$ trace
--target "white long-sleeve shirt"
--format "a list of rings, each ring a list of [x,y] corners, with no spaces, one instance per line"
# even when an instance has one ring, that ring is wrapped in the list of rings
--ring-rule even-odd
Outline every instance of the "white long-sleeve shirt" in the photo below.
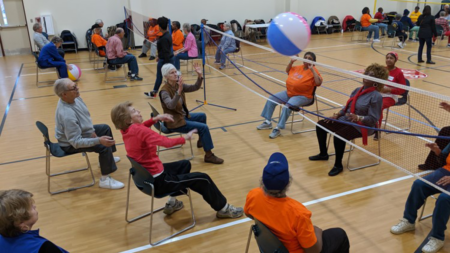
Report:
[[[46,44],[50,43],[50,41],[41,33],[35,32],[33,36],[34,41],[39,48],[40,51]]]

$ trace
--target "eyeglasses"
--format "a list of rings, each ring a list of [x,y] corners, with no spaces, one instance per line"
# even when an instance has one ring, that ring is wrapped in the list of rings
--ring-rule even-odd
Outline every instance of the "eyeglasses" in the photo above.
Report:
[[[67,91],[75,91],[79,89],[77,85],[74,85],[76,86],[72,86],[74,87],[70,89],[67,89]]]

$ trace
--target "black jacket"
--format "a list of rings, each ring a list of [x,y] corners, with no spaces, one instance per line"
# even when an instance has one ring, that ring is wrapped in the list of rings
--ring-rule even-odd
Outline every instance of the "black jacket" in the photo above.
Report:
[[[172,46],[172,38],[168,31],[166,31],[159,39],[157,43],[158,58],[164,60],[164,64],[169,63],[170,63],[170,59],[175,55],[173,55]]]
[[[433,37],[433,35],[437,37],[437,32],[436,27],[435,20],[434,16],[430,15],[424,16],[425,15],[420,15],[416,23],[416,25],[418,25],[420,26],[418,34],[419,39],[420,38],[424,38],[424,39]]]

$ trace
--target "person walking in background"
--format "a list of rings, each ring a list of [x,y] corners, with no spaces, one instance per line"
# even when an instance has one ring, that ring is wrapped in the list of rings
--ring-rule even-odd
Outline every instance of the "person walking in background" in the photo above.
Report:
[[[433,36],[437,37],[437,34],[434,16],[431,15],[431,7],[428,5],[426,5],[423,10],[423,14],[418,18],[417,25],[420,26],[418,34],[419,39],[418,58],[418,63],[423,63],[424,61],[422,59],[423,48],[426,42],[427,48],[427,64],[436,64],[431,59],[432,40]]]

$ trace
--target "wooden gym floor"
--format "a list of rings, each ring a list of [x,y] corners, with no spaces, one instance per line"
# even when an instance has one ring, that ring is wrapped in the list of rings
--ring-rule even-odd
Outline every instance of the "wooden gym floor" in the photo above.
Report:
[[[206,75],[207,102],[235,108],[237,112],[207,105],[196,110],[207,114],[215,147],[214,152],[226,162],[222,165],[203,164],[203,150],[194,148],[193,171],[208,172],[231,204],[243,207],[248,191],[258,186],[262,171],[269,156],[276,151],[282,152],[287,156],[294,181],[287,195],[305,204],[313,212],[312,222],[321,228],[342,227],[347,231],[351,245],[351,252],[415,252],[431,230],[431,219],[417,223],[417,230],[397,237],[388,231],[402,216],[404,205],[413,180],[403,172],[383,162],[378,166],[352,172],[345,170],[341,175],[331,178],[327,174],[333,163],[333,158],[328,162],[309,162],[308,156],[316,154],[318,149],[315,132],[292,135],[288,127],[277,140],[268,139],[269,131],[257,131],[256,127],[263,119],[259,116],[266,101],[242,86],[247,87],[262,94],[261,90],[252,84],[232,66],[222,71],[206,68],[211,73]],[[35,88],[35,66],[33,56],[9,56],[0,59],[0,114],[5,115],[0,130],[0,189],[20,188],[34,193],[40,219],[35,226],[43,236],[71,252],[244,252],[251,223],[245,217],[235,220],[217,220],[214,212],[197,193],[193,193],[193,203],[197,222],[196,226],[169,243],[152,248],[148,246],[149,217],[129,224],[124,220],[127,189],[108,190],[92,187],[52,196],[47,193],[43,139],[35,124],[37,120],[44,122],[49,128],[52,141],[56,141],[54,137],[54,114],[58,98],[54,95],[51,87]],[[81,95],[89,109],[94,123],[108,123],[111,127],[110,110],[116,103],[131,100],[146,118],[150,116],[149,102],[161,110],[159,101],[145,98],[143,92],[152,89],[156,73],[155,62],[144,58],[138,60],[142,82],[103,83],[104,74],[92,69],[87,52],[66,53],[66,62],[76,64],[84,71],[79,83]],[[351,34],[314,35],[308,49],[316,53],[318,62],[348,70],[359,70],[374,62],[384,64],[384,55],[391,49],[365,43],[349,41]],[[435,47],[433,51],[436,69],[415,65],[416,56],[409,57],[417,52],[418,43],[408,43],[404,50],[396,50],[402,60],[396,65],[401,68],[418,69],[427,74],[428,78],[411,81],[411,86],[450,96],[450,85],[446,81],[450,77],[449,50],[443,46]],[[261,85],[273,93],[285,89],[269,80],[278,79],[283,82],[287,77],[283,72],[289,59],[245,45],[243,51],[246,68],[240,68]],[[181,197],[186,207],[169,218],[160,213],[154,216],[154,234],[155,240],[181,228],[189,222],[189,204],[187,197]],[[121,161],[113,178],[128,184],[128,171],[130,167],[119,131],[114,129],[114,136]],[[141,193],[132,185],[131,216],[150,209],[150,198]],[[59,171],[84,166],[84,161],[80,154],[69,158],[52,159],[52,170]],[[69,175],[53,181],[54,189],[88,182],[87,173]],[[166,151],[161,154],[161,161],[166,162],[182,159],[190,154],[187,146],[180,150]],[[415,147],[417,155],[397,153],[390,160],[416,159],[418,163],[424,160],[428,150]],[[203,100],[203,90],[188,95],[188,109],[197,106],[196,99]],[[100,176],[95,154],[89,154],[97,182]],[[319,108],[326,116],[338,111],[320,102]],[[370,160],[365,155],[355,155],[352,164],[361,164]],[[194,83],[195,78],[181,66],[186,82]],[[55,74],[40,74],[40,79],[54,81]],[[314,127],[310,122],[296,125],[297,129]],[[257,252],[256,242],[252,239],[250,251]],[[447,242],[441,252],[450,252],[450,243]],[[323,75],[325,82],[334,78],[332,74]],[[369,150],[375,151],[374,141],[370,140]],[[155,201],[157,206],[165,204],[165,199]],[[447,120],[442,119],[437,126],[444,127]],[[431,203],[425,212],[430,213],[435,204]],[[336,98],[341,105],[347,98]],[[130,51],[137,56],[139,49]],[[395,138],[392,134],[385,139]],[[413,165],[408,170],[415,171]]]

